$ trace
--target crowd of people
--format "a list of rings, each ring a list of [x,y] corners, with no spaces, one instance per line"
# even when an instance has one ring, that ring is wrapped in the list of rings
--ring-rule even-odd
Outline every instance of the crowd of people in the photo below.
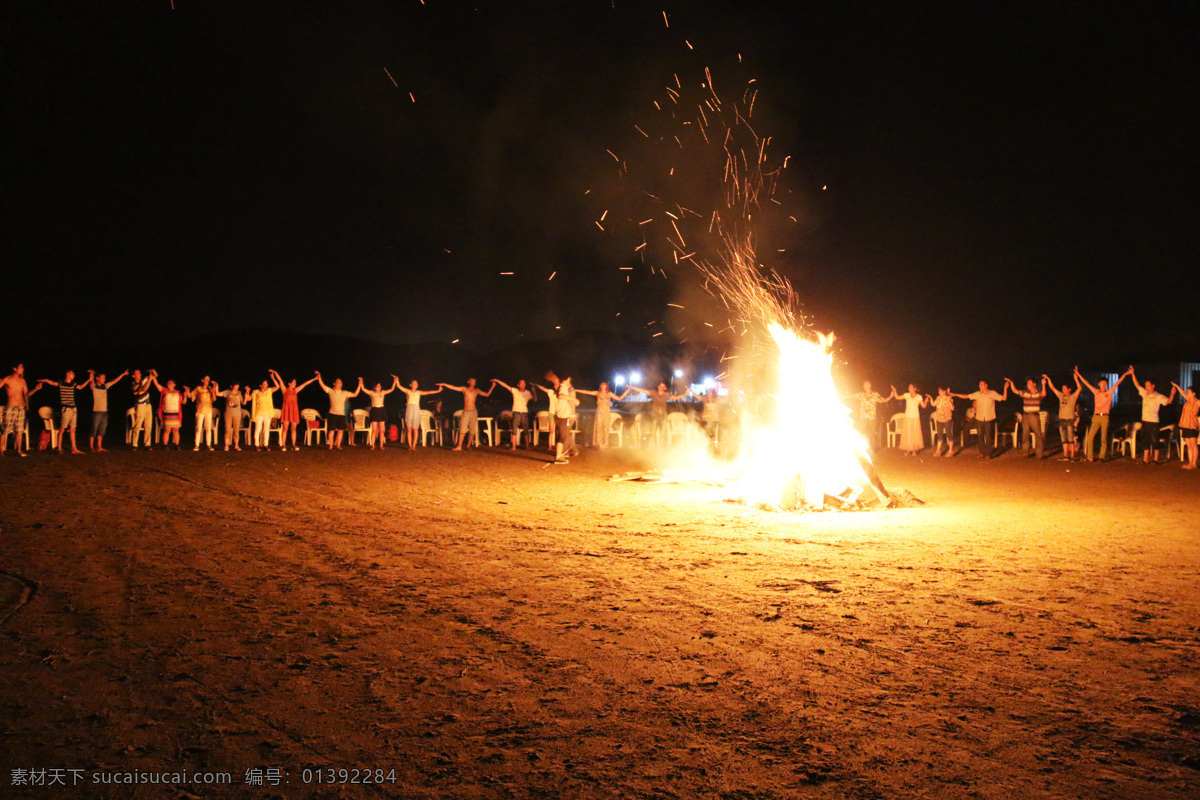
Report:
[[[10,436],[20,457],[26,455],[24,444],[31,398],[48,385],[57,389],[57,452],[83,453],[75,437],[80,418],[76,394],[90,389],[92,400],[88,445],[92,452],[105,452],[104,443],[109,421],[109,390],[129,376],[132,396],[127,439],[131,450],[152,449],[156,421],[161,446],[179,449],[185,409],[190,404],[195,415],[194,450],[216,448],[223,427],[224,450],[240,450],[244,424],[248,422],[253,446],[260,451],[270,449],[270,436],[276,434],[281,450],[298,450],[297,432],[311,421],[303,418],[298,395],[315,382],[328,398],[328,411],[308,413],[312,423],[322,420],[326,447],[331,450],[353,445],[354,424],[351,401],[361,395],[368,399],[369,447],[383,449],[389,439],[385,398],[397,389],[407,395],[403,423],[405,440],[410,450],[422,445],[423,412],[429,415],[426,423],[440,431],[458,417],[452,432],[455,452],[478,442],[479,398],[488,398],[499,387],[511,394],[511,410],[504,413],[510,427],[510,448],[532,447],[530,408],[535,401],[534,388],[545,394],[549,411],[549,445],[557,463],[566,463],[575,449],[574,422],[582,394],[596,398],[591,444],[601,450],[608,446],[613,417],[613,405],[635,392],[647,395],[650,403],[649,423],[652,442],[662,440],[670,402],[695,397],[691,390],[673,394],[663,381],[653,390],[631,386],[617,395],[602,381],[596,390],[574,388],[571,377],[546,372],[547,385],[493,379],[485,391],[471,377],[464,386],[441,382],[426,391],[413,379],[406,388],[395,374],[390,384],[366,385],[361,377],[352,391],[338,378],[328,385],[318,370],[306,381],[286,380],[273,368],[257,387],[232,383],[224,388],[206,374],[194,388],[161,378],[156,370],[127,370],[111,379],[90,369],[86,380],[79,381],[75,372],[67,371],[61,380],[42,378],[30,386],[22,363],[0,382],[8,396],[0,426],[0,455],[5,454]],[[423,400],[447,391],[462,394],[462,412],[447,416],[443,399]],[[706,420],[716,399],[712,392],[704,399]]]
[[[1041,380],[1027,379],[1024,390],[1006,377],[1002,392],[991,389],[987,381],[980,380],[977,391],[965,394],[955,393],[947,387],[938,388],[938,395],[923,394],[911,383],[906,392],[898,393],[893,385],[887,397],[873,390],[871,382],[864,382],[862,391],[853,396],[858,405],[857,420],[861,433],[876,450],[881,446],[888,420],[878,412],[880,407],[897,400],[905,404],[898,420],[899,447],[905,455],[915,455],[925,448],[921,411],[930,407],[935,457],[949,457],[955,454],[954,426],[975,432],[980,460],[995,456],[997,414],[996,403],[1008,400],[1010,390],[1023,404],[1014,433],[1020,437],[1030,458],[1045,458],[1046,432],[1043,428],[1042,403],[1050,393],[1058,400],[1057,425],[1063,460],[1104,461],[1108,459],[1110,418],[1117,387],[1129,377],[1141,397],[1141,412],[1135,440],[1142,450],[1142,464],[1158,463],[1163,446],[1161,412],[1178,398],[1182,403],[1177,428],[1182,446],[1183,469],[1197,469],[1197,421],[1200,403],[1193,386],[1184,389],[1172,381],[1170,395],[1161,394],[1152,381],[1139,382],[1132,365],[1111,385],[1103,378],[1093,385],[1075,368],[1073,373],[1074,387],[1066,384],[1057,387],[1048,375],[1042,374]],[[1085,433],[1081,435],[1082,409],[1079,400],[1085,388],[1092,395],[1092,414]],[[971,406],[962,417],[956,416],[955,399],[971,400]],[[1079,456],[1079,438],[1084,440],[1083,456]]]

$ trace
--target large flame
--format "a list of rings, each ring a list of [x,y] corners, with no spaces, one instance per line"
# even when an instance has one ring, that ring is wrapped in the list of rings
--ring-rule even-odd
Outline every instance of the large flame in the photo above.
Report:
[[[738,495],[747,501],[777,507],[793,507],[805,503],[820,508],[827,496],[853,500],[870,483],[862,465],[867,456],[867,445],[852,425],[847,408],[841,403],[831,375],[833,358],[829,350],[830,340],[820,336],[815,342],[774,322],[767,327],[778,350],[777,372],[778,384],[774,413],[747,420],[746,442],[739,459],[742,470],[737,486]]]

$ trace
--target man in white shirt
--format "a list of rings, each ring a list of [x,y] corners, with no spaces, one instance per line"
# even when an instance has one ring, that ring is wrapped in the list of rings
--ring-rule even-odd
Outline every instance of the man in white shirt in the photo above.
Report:
[[[1007,382],[1003,395],[990,389],[987,381],[981,379],[978,391],[966,395],[950,393],[952,397],[972,400],[974,404],[976,426],[978,431],[979,443],[979,459],[991,458],[994,444],[994,432],[996,416],[995,403],[1007,400]]]
[[[1147,464],[1158,461],[1159,428],[1160,424],[1160,411],[1162,406],[1169,405],[1175,397],[1176,391],[1174,385],[1169,397],[1163,395],[1155,390],[1155,385],[1150,381],[1146,381],[1144,385],[1139,383],[1134,372],[1134,368],[1130,365],[1129,373],[1143,401],[1141,421],[1142,425],[1140,433],[1144,439],[1143,462]]]
[[[525,380],[519,379],[516,388],[499,379],[495,379],[495,383],[510,391],[513,397],[511,434],[510,438],[511,448],[515,450],[521,440],[522,432],[529,429],[529,418],[528,405],[533,399],[533,394],[527,387]]]

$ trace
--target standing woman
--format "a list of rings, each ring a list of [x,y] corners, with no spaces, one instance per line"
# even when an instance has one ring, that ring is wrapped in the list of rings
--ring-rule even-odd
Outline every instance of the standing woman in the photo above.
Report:
[[[185,395],[176,388],[176,383],[172,380],[168,380],[165,388],[159,384],[156,377],[152,377],[153,383],[160,393],[159,418],[163,428],[163,441],[164,447],[169,447],[173,437],[175,449],[179,449],[180,440],[179,436],[182,422],[182,407],[185,401]]]
[[[1200,410],[1200,398],[1197,397],[1194,386],[1184,390],[1177,384],[1172,383],[1174,390],[1178,392],[1184,402],[1178,425],[1178,429],[1183,447],[1180,459],[1185,462],[1182,469],[1197,469],[1198,453],[1197,448]]]
[[[279,387],[271,388],[268,381],[263,380],[259,389],[254,390],[251,394],[253,434],[257,451],[261,451],[265,448],[269,449],[269,441],[270,425],[274,410],[274,403],[273,394]]]
[[[370,397],[369,418],[371,430],[369,437],[371,444],[371,449],[384,449],[385,443],[386,411],[384,405],[386,395],[394,391],[398,385],[398,379],[393,375],[394,380],[393,385],[385,391],[380,383],[376,383],[373,389],[366,389],[360,376],[358,384],[358,390]]]
[[[418,380],[412,380],[408,389],[399,384],[398,376],[393,375],[394,383],[392,388],[397,388],[406,394],[407,398],[405,417],[406,436],[408,444],[410,450],[414,450],[420,439],[421,416],[420,399],[422,395],[438,394],[444,390],[440,387],[436,390],[418,390]]]
[[[270,373],[282,395],[282,408],[280,417],[281,429],[281,448],[286,451],[286,440],[290,427],[292,450],[297,453],[296,436],[297,427],[300,422],[300,412],[298,404],[298,392],[317,380],[315,377],[299,385],[294,378],[285,385],[277,371],[270,369]]]
[[[921,427],[920,410],[927,405],[927,398],[920,394],[914,384],[909,384],[908,391],[899,397],[905,401],[905,409],[901,429],[901,441],[900,446],[906,455],[916,455],[924,446],[923,433]]]
[[[597,391],[577,389],[576,393],[590,395],[596,397],[596,409],[593,427],[593,439],[592,446],[602,450],[607,448],[611,426],[611,402],[616,401],[621,401],[627,396],[630,390],[628,386],[620,395],[615,395],[610,392],[608,383],[602,381]]]

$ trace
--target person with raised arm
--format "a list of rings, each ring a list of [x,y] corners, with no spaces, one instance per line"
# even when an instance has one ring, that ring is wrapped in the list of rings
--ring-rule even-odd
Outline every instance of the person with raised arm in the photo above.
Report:
[[[872,451],[880,450],[882,442],[882,436],[877,407],[888,400],[873,390],[871,381],[863,381],[863,391],[854,395],[853,399],[858,401],[858,427],[861,434],[866,440]]]
[[[456,436],[456,445],[452,450],[461,451],[468,441],[469,437],[474,436],[476,445],[478,445],[478,434],[477,430],[478,416],[476,402],[477,396],[489,397],[497,382],[494,378],[487,392],[477,389],[475,378],[469,378],[466,386],[458,386],[442,383],[437,384],[441,387],[462,393],[464,397],[464,408],[461,416],[459,430]]]
[[[93,370],[88,370],[89,377],[92,387],[93,403],[89,435],[89,448],[94,452],[107,452],[103,447],[103,439],[106,433],[108,421],[108,390],[122,379],[129,374],[127,369],[111,381],[107,381],[104,373],[97,375]]]
[[[345,434],[347,417],[346,408],[350,398],[358,396],[359,390],[352,392],[344,389],[341,379],[335,379],[332,387],[325,384],[319,371],[314,371],[319,384],[329,397],[330,403],[330,411],[328,416],[327,431],[328,449],[342,449],[342,442]]]
[[[315,377],[298,385],[296,379],[292,379],[285,385],[279,373],[271,368],[269,372],[281,394],[282,400],[282,407],[280,417],[281,431],[280,435],[281,449],[287,451],[286,443],[289,431],[293,452],[298,452],[298,447],[296,443],[297,428],[300,423],[300,412],[297,393],[316,381]]]
[[[611,405],[613,401],[621,402],[628,394],[631,388],[627,387],[620,395],[613,394],[610,390],[607,382],[602,381],[596,391],[581,389],[575,390],[580,394],[590,395],[596,397],[596,410],[593,427],[592,446],[602,450],[607,449],[611,428]],[[706,419],[706,429],[709,423]]]
[[[218,387],[211,380],[211,376],[205,375],[200,385],[187,392],[188,399],[195,403],[195,432],[194,451],[199,451],[202,440],[206,445],[208,450],[213,451],[213,441],[217,434],[213,419],[213,408]]]
[[[386,434],[386,412],[384,404],[386,395],[394,391],[398,386],[398,379],[394,377],[394,382],[388,389],[384,390],[381,383],[376,383],[373,389],[366,389],[360,376],[358,382],[358,390],[369,397],[370,401],[369,414],[370,431],[369,440],[372,449],[384,449]]]
[[[242,428],[242,406],[251,402],[249,390],[243,391],[239,383],[231,383],[229,390],[221,391],[215,383],[216,396],[225,398],[226,403],[224,414],[225,441],[224,450],[228,451],[232,442],[234,449],[240,452],[240,436]]]
[[[180,431],[182,423],[182,411],[187,395],[177,389],[175,381],[169,379],[164,388],[157,380],[157,374],[152,372],[151,380],[160,393],[160,398],[158,414],[163,430],[162,438],[164,447],[169,447],[173,438],[176,451],[180,445]]]
[[[1088,462],[1094,462],[1094,449],[1093,444],[1096,434],[1100,434],[1100,460],[1105,461],[1107,457],[1109,423],[1112,400],[1121,382],[1129,375],[1130,371],[1123,373],[1111,388],[1106,379],[1099,379],[1097,387],[1089,383],[1081,374],[1076,366],[1073,374],[1093,393],[1094,403],[1093,413],[1084,445],[1085,457]]]
[[[532,385],[547,395],[548,405],[549,430],[548,434],[549,450],[554,451],[556,443],[556,406],[560,381],[557,375],[552,371],[548,371],[544,378],[551,384],[550,388],[539,384]]]
[[[1029,457],[1035,457],[1041,460],[1044,454],[1044,433],[1041,423],[1041,401],[1046,395],[1045,380],[1044,376],[1040,388],[1035,380],[1031,378],[1027,380],[1027,389],[1023,392],[1010,378],[1005,378],[1006,390],[1010,387],[1016,395],[1022,398],[1023,406],[1020,422],[1021,440],[1024,444],[1023,449],[1028,450],[1035,448],[1029,442],[1031,437],[1036,437],[1036,448],[1033,453],[1029,453]]]
[[[978,391],[965,395],[950,392],[951,397],[973,400],[975,414],[975,419],[979,441],[979,458],[988,460],[992,455],[994,444],[994,433],[996,418],[996,412],[995,403],[1007,400],[1007,383],[1003,395],[990,389],[987,380],[980,380]]]
[[[933,406],[932,418],[935,426],[934,440],[935,444],[934,457],[940,457],[943,443],[947,446],[946,458],[953,456],[953,441],[954,425],[953,421],[954,405],[954,400],[948,388],[939,387],[937,398],[926,395],[927,402]]]
[[[410,450],[415,450],[420,440],[421,416],[420,398],[423,396],[437,394],[444,390],[440,387],[435,390],[420,390],[418,380],[412,380],[408,389],[401,385],[398,376],[392,375],[394,382],[394,387],[405,393],[407,398],[405,416],[406,439]]]
[[[155,370],[150,369],[144,378],[140,370],[135,369],[132,373],[131,380],[134,403],[134,416],[130,433],[130,442],[133,452],[138,450],[139,433],[141,434],[147,451],[152,449],[153,419],[153,411],[150,394],[150,390],[157,374]]]
[[[75,381],[75,373],[68,369],[62,382],[42,378],[39,383],[58,387],[60,392],[60,416],[58,442],[57,450],[62,455],[63,441],[69,430],[72,454],[84,454],[77,448],[76,441],[77,415],[76,391],[85,388],[91,384],[93,377],[89,376],[88,380],[79,385]]]
[[[651,403],[651,429],[655,445],[659,445],[660,437],[666,437],[667,427],[668,402],[682,400],[689,395],[690,391],[675,395],[671,394],[665,382],[660,381],[655,391],[630,385],[629,389],[648,395]]]
[[[39,381],[31,391],[24,378],[25,369],[23,364],[16,364],[12,373],[1,380],[0,384],[6,391],[6,404],[3,417],[3,431],[0,435],[0,456],[4,456],[7,445],[7,439],[10,434],[14,437],[16,451],[19,457],[27,457],[23,444],[23,438],[25,433],[29,398],[44,385]]]
[[[529,404],[535,396],[528,388],[524,379],[519,379],[515,388],[501,380],[497,379],[494,381],[512,394],[512,416],[510,441],[511,449],[515,450],[520,442],[524,431],[529,431]]]
[[[254,390],[250,394],[252,430],[254,443],[257,451],[269,450],[269,438],[271,422],[274,416],[274,392],[282,388],[280,384],[272,387],[270,382],[264,379],[261,383],[259,388]]]
[[[924,446],[923,432],[921,426],[920,410],[927,405],[928,397],[920,394],[915,384],[909,384],[907,392],[898,396],[906,402],[900,433],[900,447],[904,454],[916,456]],[[896,387],[892,386],[892,396],[896,395]]]
[[[1158,455],[1161,407],[1172,403],[1176,394],[1177,389],[1174,383],[1170,396],[1165,396],[1156,391],[1154,382],[1148,381],[1143,384],[1139,383],[1133,367],[1129,366],[1129,373],[1136,388],[1142,398],[1141,433],[1145,438],[1145,445],[1143,449],[1143,464],[1158,463]]]
[[[1180,388],[1178,384],[1172,383],[1174,389],[1183,401],[1178,427],[1183,449],[1181,456],[1183,463],[1182,469],[1197,469],[1197,444],[1199,423],[1197,418],[1200,413],[1200,398],[1197,397],[1194,385],[1186,390]]]
[[[1082,390],[1078,374],[1075,375],[1076,390],[1072,393],[1065,383],[1060,391],[1055,387],[1053,382],[1048,375],[1043,374],[1044,385],[1048,385],[1059,401],[1058,422],[1058,427],[1063,450],[1062,460],[1073,461],[1078,458],[1078,442],[1076,434],[1077,402]]]
[[[574,415],[579,402],[569,376],[561,378],[555,409],[555,423],[557,430],[556,453],[555,464],[568,464],[567,456],[571,454],[575,446],[573,432],[571,426],[571,419]]]

